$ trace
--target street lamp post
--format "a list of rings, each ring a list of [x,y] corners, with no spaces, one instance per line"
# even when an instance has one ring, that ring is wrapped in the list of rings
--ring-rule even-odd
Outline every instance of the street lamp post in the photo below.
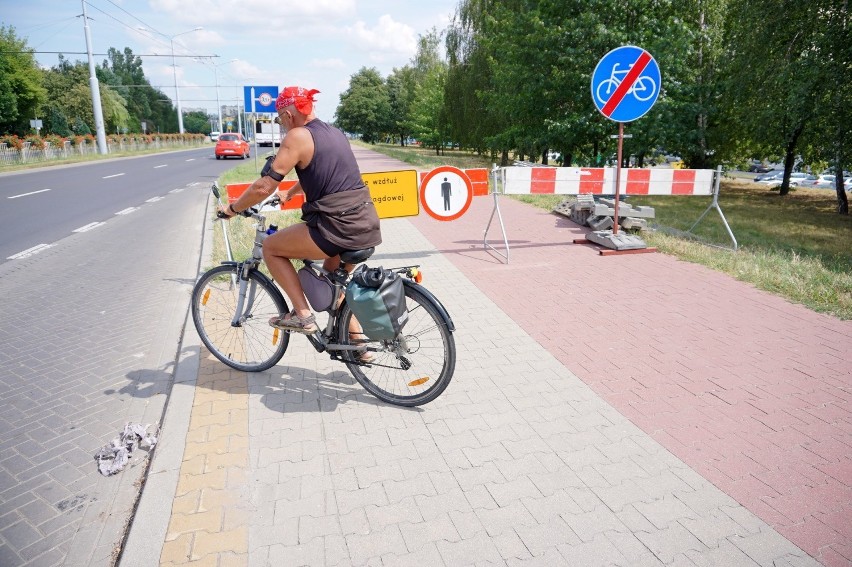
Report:
[[[174,39],[178,36],[193,32],[202,30],[204,27],[196,27],[196,28],[179,33],[171,36],[166,36],[170,39],[173,67],[173,73],[175,86],[176,96],[177,113],[178,117],[179,133],[183,134],[184,130],[182,116],[182,112],[178,86],[176,72],[176,67],[174,47]]]
[[[220,133],[225,131],[224,130],[222,122],[222,118],[221,105],[219,97],[218,72],[218,67],[232,63],[238,60],[236,59],[229,60],[230,61],[216,65],[217,64],[213,64],[214,72],[217,105],[218,121],[218,128]]]
[[[178,123],[180,134],[184,133],[182,114],[176,72],[176,64],[174,46],[174,39],[178,36],[205,29],[201,26],[170,36],[162,33],[139,25],[136,29],[142,31],[155,33],[170,40],[173,71],[176,99]]]

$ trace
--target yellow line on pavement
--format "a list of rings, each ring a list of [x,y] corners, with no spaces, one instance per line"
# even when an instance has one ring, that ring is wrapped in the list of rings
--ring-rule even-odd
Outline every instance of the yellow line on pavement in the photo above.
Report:
[[[249,460],[248,433],[248,391],[246,374],[230,369],[217,360],[202,346],[201,361],[183,459],[170,522],[160,560],[160,566],[173,567],[182,565],[224,567],[246,566],[248,562],[248,512],[244,493]]]

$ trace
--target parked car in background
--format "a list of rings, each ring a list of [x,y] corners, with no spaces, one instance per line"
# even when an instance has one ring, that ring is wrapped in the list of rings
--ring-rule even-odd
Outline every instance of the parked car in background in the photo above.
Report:
[[[801,182],[800,186],[808,188],[833,188],[835,185],[835,175],[820,175],[818,176],[810,176]]]
[[[759,161],[755,160],[749,164],[748,172],[751,172],[763,174],[773,171],[773,166],[767,165]]]
[[[799,172],[793,172],[790,177],[790,183],[789,181],[790,186],[797,186],[801,185],[803,181],[807,180],[810,177],[816,177],[805,173]]]
[[[250,146],[240,133],[226,133],[219,136],[214,151],[216,159],[222,159],[230,156],[239,157],[243,159],[250,157]]]
[[[775,181],[776,179],[779,183],[783,177],[783,170],[773,170],[761,174],[755,177],[754,180],[756,182],[761,182],[765,183]]]

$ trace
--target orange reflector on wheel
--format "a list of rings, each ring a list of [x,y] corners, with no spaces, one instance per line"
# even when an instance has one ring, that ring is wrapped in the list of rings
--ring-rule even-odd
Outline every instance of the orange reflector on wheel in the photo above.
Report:
[[[421,283],[423,278],[422,272],[419,269],[415,268],[413,269],[412,270],[412,274],[413,278],[416,283]]]
[[[279,338],[280,330],[276,327],[273,332],[272,339],[272,345],[276,347]]]
[[[423,378],[416,379],[412,381],[407,385],[409,386],[418,386],[423,384],[429,381],[430,377],[421,377]]]
[[[209,298],[211,291],[209,287],[205,292],[201,301],[202,305],[206,306],[206,304]]]

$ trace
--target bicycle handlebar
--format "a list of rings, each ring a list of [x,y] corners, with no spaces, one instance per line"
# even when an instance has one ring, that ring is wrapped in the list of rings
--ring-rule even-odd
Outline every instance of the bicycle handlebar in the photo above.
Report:
[[[234,216],[240,215],[245,217],[250,218],[259,213],[261,208],[266,205],[279,206],[281,202],[281,196],[276,192],[269,198],[256,205],[238,213]],[[217,211],[217,218],[222,219],[232,218],[221,211]]]

